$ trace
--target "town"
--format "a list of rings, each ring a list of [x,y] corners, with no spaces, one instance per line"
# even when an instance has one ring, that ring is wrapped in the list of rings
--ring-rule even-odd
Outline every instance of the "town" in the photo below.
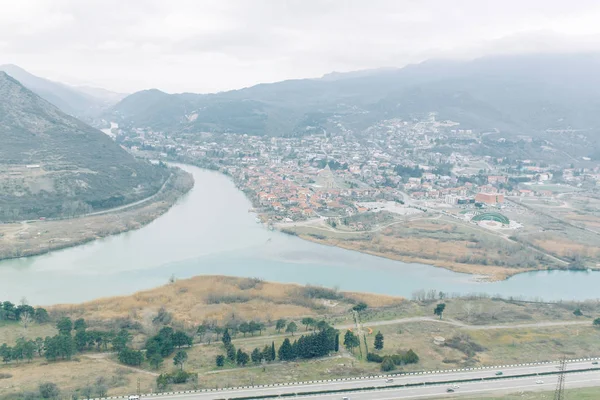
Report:
[[[409,261],[434,262],[460,271],[475,272],[473,265],[495,265],[504,269],[496,274],[490,266],[484,272],[500,279],[523,270],[545,268],[597,268],[600,255],[596,242],[600,218],[593,206],[599,204],[600,166],[587,158],[557,157],[558,150],[547,140],[542,141],[526,136],[493,139],[491,155],[485,152],[490,148],[489,133],[462,128],[458,122],[437,120],[435,112],[423,118],[411,120],[394,119],[382,121],[359,131],[347,128],[342,117],[329,119],[327,126],[307,127],[307,135],[287,137],[254,136],[245,134],[200,132],[171,134],[142,128],[123,130],[113,123],[111,132],[120,144],[139,157],[183,162],[218,171],[229,176],[251,201],[259,222],[306,239]],[[397,244],[408,236],[434,239],[438,255],[427,254],[412,243],[406,243],[407,250],[397,250]],[[503,146],[539,146],[538,159],[523,159],[513,157],[514,152],[503,150]],[[376,232],[394,239],[394,247],[374,252]],[[491,254],[507,242],[519,245],[504,249],[507,256],[502,259]],[[460,232],[451,238],[432,235],[442,228]],[[439,254],[441,243],[449,246],[447,255]],[[423,219],[435,219],[427,226],[423,225]],[[358,239],[371,241],[356,247]],[[487,237],[494,240],[482,245]]]

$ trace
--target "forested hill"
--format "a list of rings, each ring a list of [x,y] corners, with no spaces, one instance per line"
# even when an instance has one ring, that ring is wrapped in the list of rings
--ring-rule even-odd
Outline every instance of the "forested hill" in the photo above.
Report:
[[[105,134],[64,113],[26,88],[4,72],[0,72],[0,196],[0,221],[8,221],[46,217],[73,215],[120,205],[146,197],[156,192],[163,184],[168,174],[168,170],[135,159]]]
[[[419,118],[430,112],[438,112],[438,118],[457,121],[467,128],[483,130],[497,129],[504,135],[544,135],[547,130],[580,129],[597,138],[600,126],[600,115],[596,111],[600,103],[600,54],[562,54],[557,55],[523,55],[482,58],[471,61],[430,61],[400,69],[384,69],[345,74],[341,73],[329,74],[320,79],[291,80],[210,95],[190,94],[169,94],[154,90],[139,92],[129,96],[112,108],[105,118],[119,122],[124,127],[145,127],[173,132],[228,132],[279,136],[300,135],[327,127],[333,117],[350,128],[359,130],[377,121],[392,118]]]

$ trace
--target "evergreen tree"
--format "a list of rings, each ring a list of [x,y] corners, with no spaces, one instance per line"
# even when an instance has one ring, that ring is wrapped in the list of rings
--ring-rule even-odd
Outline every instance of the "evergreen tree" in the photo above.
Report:
[[[280,347],[278,351],[278,356],[281,361],[289,361],[293,359],[294,357],[294,351],[291,343],[289,339],[287,338],[286,338]]]
[[[230,344],[226,346],[227,357],[230,361],[235,362],[236,356],[235,346],[234,345],[230,343]]]
[[[339,334],[336,332],[335,336],[334,349],[335,352],[339,352]]]
[[[270,361],[274,361],[276,358],[276,354],[274,342],[273,340],[272,342],[270,354],[270,358],[269,359]]]
[[[383,335],[380,331],[376,334],[374,342],[374,346],[376,350],[382,350],[384,347],[384,337]]]
[[[387,356],[385,357],[384,357],[382,362],[381,365],[381,371],[386,372],[387,372],[391,371],[395,369],[395,365],[391,357]]]
[[[360,345],[360,341],[358,337],[352,331],[348,330],[347,330],[345,334],[344,341],[344,346],[353,353],[355,347],[359,346]]]
[[[222,341],[225,346],[231,344],[231,337],[228,329],[225,329],[225,330],[222,337]]]
[[[261,351],[257,348],[256,348],[252,351],[251,356],[252,362],[259,365],[263,358],[263,355]]]
[[[225,358],[223,355],[217,355],[216,358],[216,366],[218,367],[222,367],[224,366]]]
[[[404,356],[404,362],[408,364],[414,363],[418,363],[419,362],[419,358],[417,354],[411,349],[410,348]]]
[[[249,357],[247,353],[246,353],[240,349],[238,349],[236,356],[236,363],[241,366],[245,366],[248,362],[249,361]]]
[[[445,310],[446,304],[444,303],[439,303],[441,304],[437,304],[436,308],[434,310],[434,314],[440,317],[440,321],[442,319],[444,310]]]

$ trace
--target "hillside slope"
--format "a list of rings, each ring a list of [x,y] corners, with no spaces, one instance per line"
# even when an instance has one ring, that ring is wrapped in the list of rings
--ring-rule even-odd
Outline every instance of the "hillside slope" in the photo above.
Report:
[[[332,117],[348,128],[359,130],[381,120],[393,118],[419,118],[436,111],[439,118],[458,121],[466,128],[484,131],[498,129],[502,135],[546,135],[548,130],[578,130],[595,139],[599,138],[600,116],[596,111],[600,103],[600,79],[596,72],[600,66],[600,54],[560,54],[555,55],[527,55],[492,57],[468,61],[430,61],[400,69],[384,69],[355,73],[326,75],[323,79],[292,80],[209,95],[177,94],[156,96],[156,91],[137,92],[113,107],[107,118],[115,118],[124,127],[147,127],[174,132],[231,132],[261,135],[287,136],[336,129]]]
[[[124,204],[146,197],[156,192],[163,184],[168,174],[165,169],[135,159],[103,133],[64,113],[23,86],[4,72],[0,72],[0,156],[0,221],[8,221],[46,217],[71,216]]]
[[[5,72],[35,93],[68,114],[81,118],[92,117],[99,114],[122,99],[124,95],[97,88],[83,87],[77,88],[73,87],[36,76],[15,65],[8,64],[6,65],[0,65],[0,70]]]

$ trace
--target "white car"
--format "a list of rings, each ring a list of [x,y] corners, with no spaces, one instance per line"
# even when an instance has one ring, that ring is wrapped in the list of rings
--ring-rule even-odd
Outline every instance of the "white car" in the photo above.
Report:
[[[456,389],[460,388],[460,386],[456,384],[455,383],[452,387],[455,389]]]
[[[387,383],[391,383],[395,381],[394,380],[393,378],[389,378],[388,379],[387,378],[385,382]]]
[[[128,400],[140,400],[140,396],[136,395],[130,395],[129,397],[128,395]]]
[[[542,384],[545,382],[542,380],[538,380],[537,379],[536,384]]]

